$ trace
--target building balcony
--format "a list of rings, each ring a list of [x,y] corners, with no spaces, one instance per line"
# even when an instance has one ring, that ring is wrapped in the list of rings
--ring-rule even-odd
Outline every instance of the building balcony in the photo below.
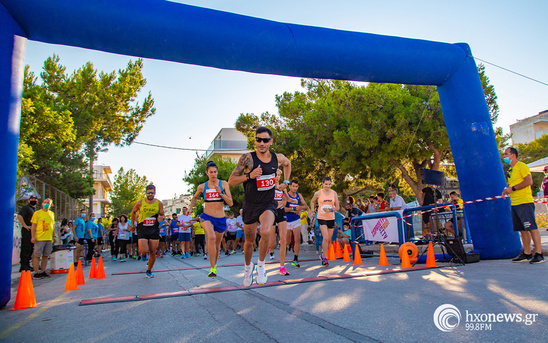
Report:
[[[242,153],[248,151],[247,146],[247,141],[235,140],[214,140],[205,152],[205,156],[208,157],[214,154],[238,153]]]

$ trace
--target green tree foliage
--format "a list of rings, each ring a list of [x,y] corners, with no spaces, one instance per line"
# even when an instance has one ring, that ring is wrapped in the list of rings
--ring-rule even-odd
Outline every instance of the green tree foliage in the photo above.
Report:
[[[139,133],[146,119],[155,113],[154,102],[150,93],[139,103],[136,96],[146,83],[142,73],[143,63],[142,59],[129,62],[126,68],[111,73],[97,72],[90,61],[71,74],[67,73],[58,56],[54,55],[46,60],[40,75],[42,83],[26,67],[22,107],[18,173],[34,175],[77,198],[93,194],[93,180],[87,168],[90,160],[95,159],[97,149],[113,143],[119,146],[129,145]]]
[[[128,216],[137,201],[143,198],[145,194],[146,186],[150,183],[145,176],[139,176],[134,169],[129,169],[126,173],[122,167],[118,171],[114,179],[113,190],[111,193],[111,209],[110,213],[116,216],[126,213]]]
[[[182,180],[191,186],[191,194],[194,195],[199,185],[207,181],[208,177],[206,174],[206,165],[208,161],[212,160],[218,165],[218,179],[225,181],[227,181],[238,162],[232,160],[229,158],[222,158],[215,156],[207,160],[204,155],[196,157],[193,169],[189,172],[186,173]],[[243,185],[239,185],[230,189],[233,201],[233,205],[230,209],[237,214],[243,203],[244,199],[244,194]],[[199,215],[203,209],[202,205],[203,203],[203,198],[199,198],[194,212]]]
[[[548,134],[545,134],[540,137],[532,141],[527,143],[518,144],[514,147],[518,150],[519,156],[519,160],[527,164],[546,157],[548,156]],[[534,195],[540,189],[544,177],[544,173],[532,173],[533,177],[533,183],[532,187]]]
[[[425,86],[371,83],[366,86],[359,86],[346,81],[307,79],[301,81],[306,92],[285,93],[276,97],[279,117],[265,113],[259,117],[253,114],[241,114],[236,123],[237,129],[252,138],[254,128],[260,125],[270,126],[275,133],[274,151],[283,153],[292,160],[293,174],[303,181],[303,193],[306,194],[318,188],[322,177],[329,174],[334,180],[334,189],[342,194],[351,195],[356,193],[384,188],[391,181],[404,180],[417,197],[423,189],[421,168],[440,170],[441,162],[453,160],[437,90],[434,86]],[[487,97],[492,120],[496,120],[498,113],[494,91],[482,69],[478,69]]]

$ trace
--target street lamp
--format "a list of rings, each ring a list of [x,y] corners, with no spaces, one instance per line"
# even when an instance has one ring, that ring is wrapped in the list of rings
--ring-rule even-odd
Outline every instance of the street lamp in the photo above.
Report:
[[[110,149],[106,148],[99,149],[99,147],[90,149],[89,148],[90,152],[90,157],[89,155],[90,163],[90,174],[94,184],[94,176],[93,169],[94,161],[97,157],[98,153],[102,152],[106,152]],[[91,217],[91,213],[93,213],[94,212],[93,207],[93,203],[94,193],[93,191],[89,197],[89,213],[88,215],[90,219]]]

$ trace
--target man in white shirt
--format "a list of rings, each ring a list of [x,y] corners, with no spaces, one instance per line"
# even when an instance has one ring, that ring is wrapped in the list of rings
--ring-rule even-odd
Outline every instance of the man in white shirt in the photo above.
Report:
[[[397,191],[394,187],[389,187],[390,207],[386,210],[391,211],[404,210],[408,207],[407,206],[404,200],[401,196],[397,195]]]
[[[188,208],[185,206],[182,214],[178,216],[178,222],[183,226],[179,228],[179,233],[178,238],[180,246],[180,250],[183,258],[190,258],[190,245],[192,237],[191,235],[192,231],[192,218],[188,212]]]

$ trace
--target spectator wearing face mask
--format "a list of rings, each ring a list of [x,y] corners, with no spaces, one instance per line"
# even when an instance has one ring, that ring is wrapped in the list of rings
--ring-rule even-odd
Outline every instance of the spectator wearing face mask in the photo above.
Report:
[[[36,195],[31,195],[28,200],[27,204],[23,206],[17,216],[19,221],[22,226],[21,231],[21,239],[20,262],[21,266],[19,271],[32,270],[34,269],[30,266],[33,250],[33,245],[31,242],[31,227],[32,225],[31,220],[34,213],[36,209],[37,199]]]
[[[83,257],[85,230],[86,232],[85,225],[86,209],[81,209],[80,216],[74,219],[72,228],[75,239],[74,262],[76,266],[77,265],[79,258]]]

